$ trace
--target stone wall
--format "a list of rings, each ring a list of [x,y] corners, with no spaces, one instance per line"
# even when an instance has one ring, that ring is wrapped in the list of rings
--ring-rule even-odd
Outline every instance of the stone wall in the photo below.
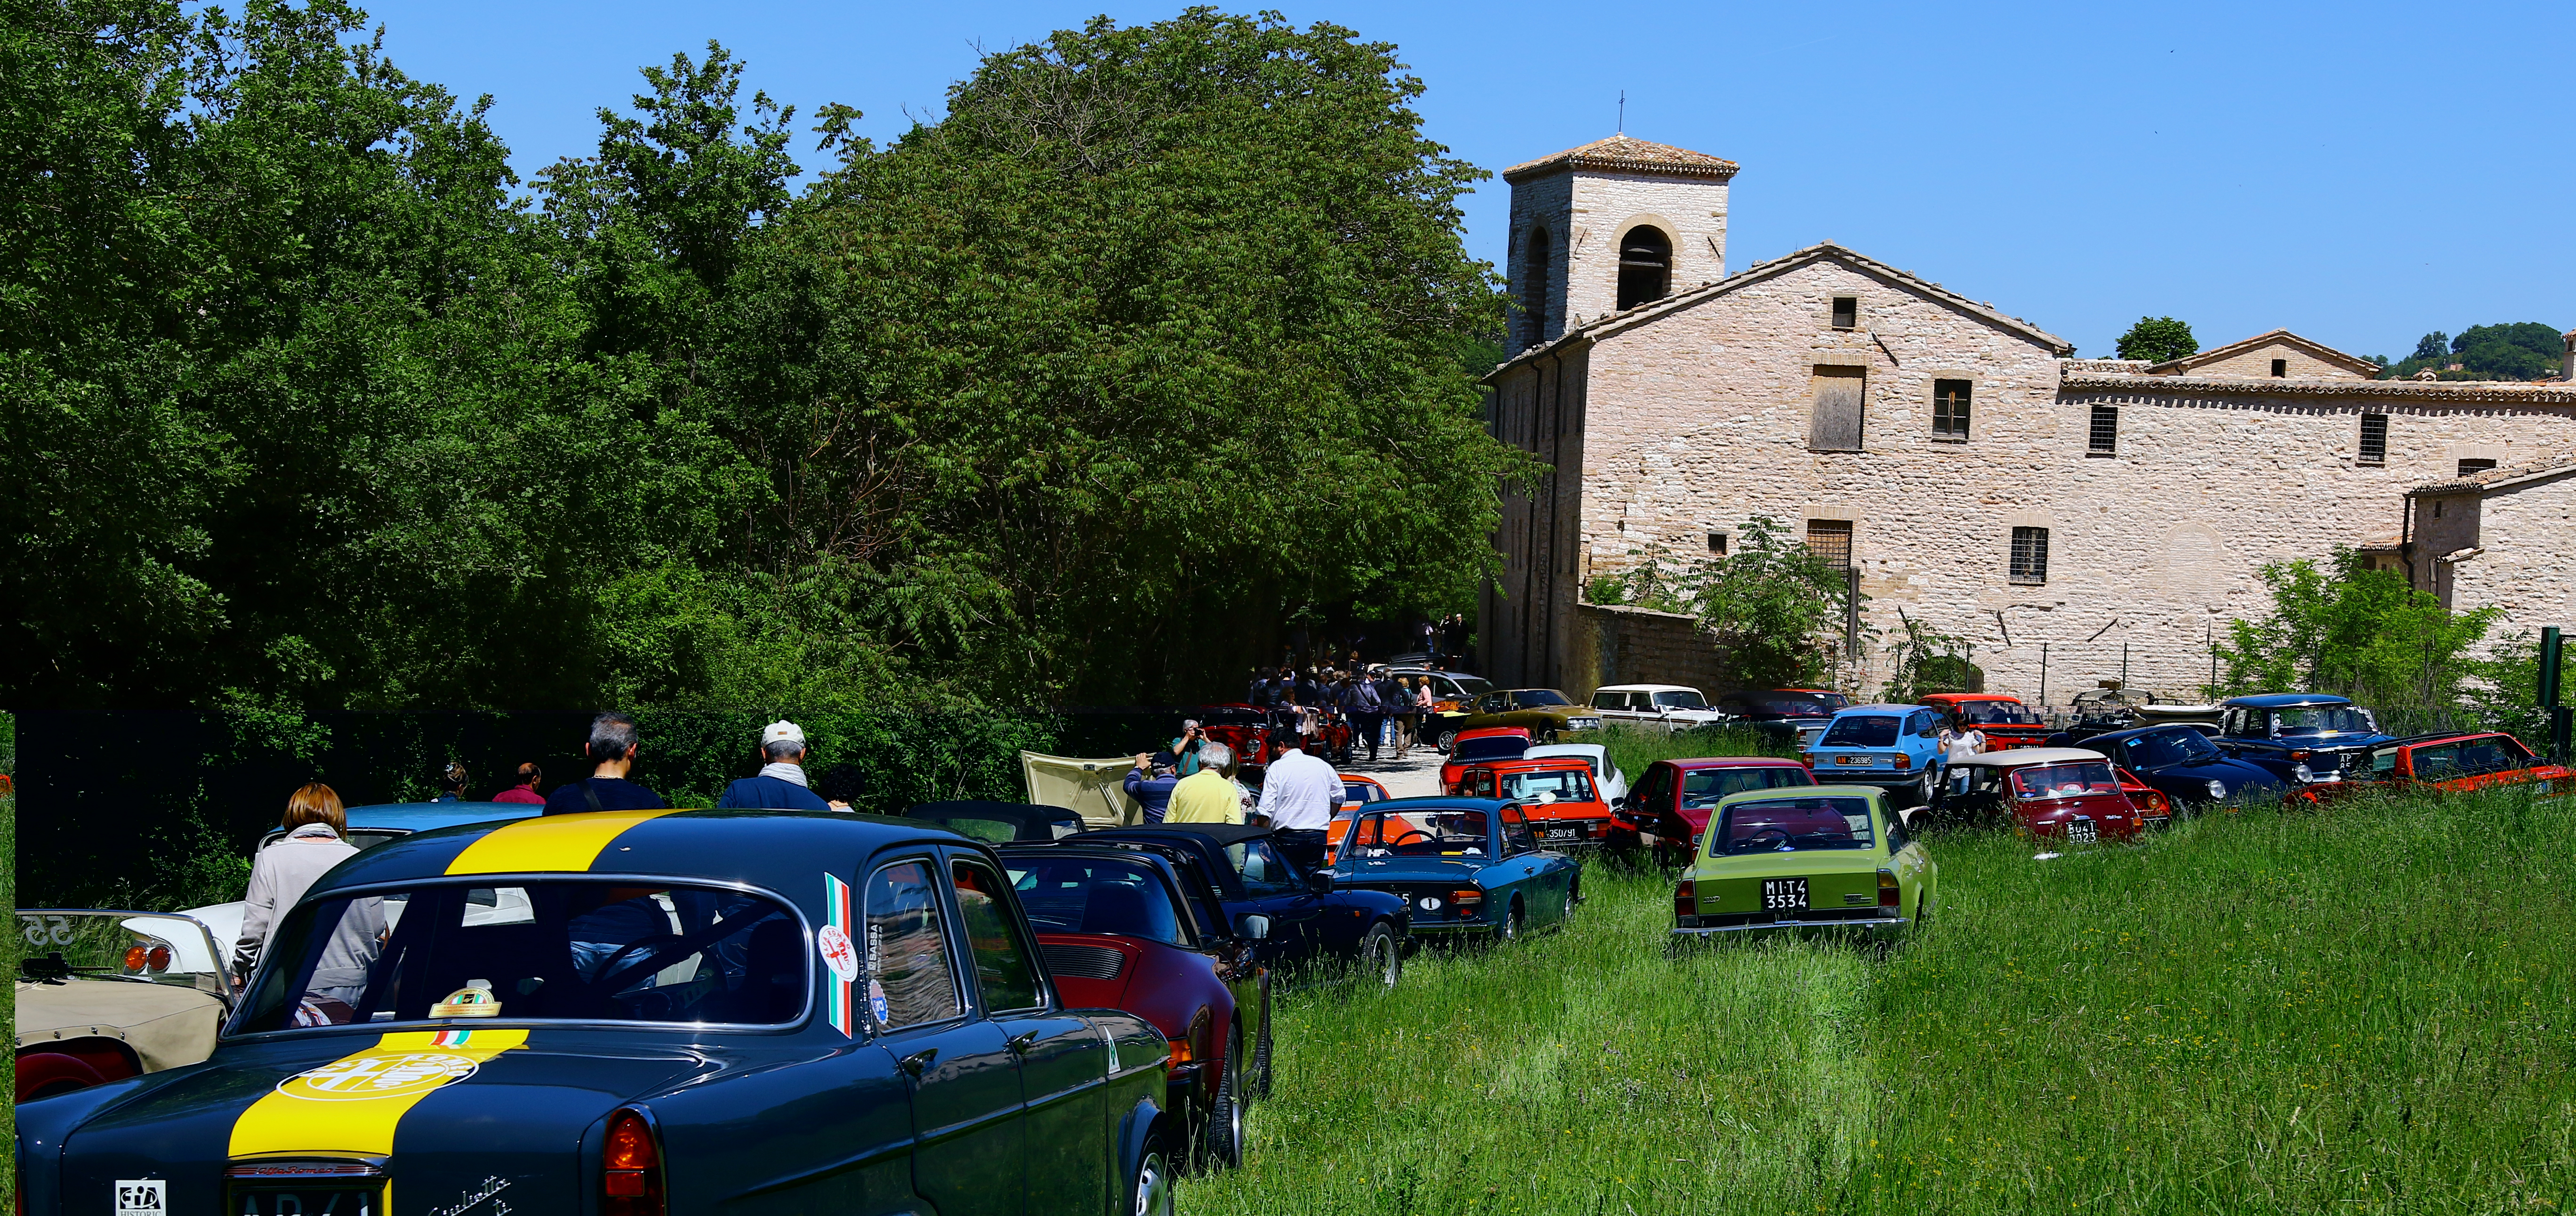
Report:
[[[1720,180],[1588,171],[1563,171],[1514,183],[1511,207],[1512,244],[1506,260],[1514,300],[1524,299],[1528,233],[1542,225],[1551,236],[1547,318],[1536,330],[1543,341],[1560,335],[1578,318],[1589,321],[1616,311],[1619,238],[1637,224],[1654,224],[1674,243],[1670,288],[1674,293],[1724,278],[1729,185]],[[1516,326],[1514,350],[1530,344],[1530,333]]]
[[[1572,613],[1567,642],[1568,661],[1561,675],[1560,690],[1576,702],[1588,702],[1595,688],[1611,684],[1664,683],[1691,686],[1711,699],[1735,688],[1729,657],[1700,630],[1694,617],[1633,607],[1580,604]]]
[[[2285,342],[2271,342],[2193,367],[2188,374],[2198,377],[2271,378],[2271,360],[2280,359],[2286,362],[2285,375],[2290,378],[2366,379],[2344,365],[2321,360],[2302,346]]]
[[[2508,625],[2490,636],[2549,625],[2576,629],[2576,468],[2555,477],[2489,491],[2477,508],[2478,553],[2450,565],[2451,605],[2461,612],[2491,605],[2502,610]]]

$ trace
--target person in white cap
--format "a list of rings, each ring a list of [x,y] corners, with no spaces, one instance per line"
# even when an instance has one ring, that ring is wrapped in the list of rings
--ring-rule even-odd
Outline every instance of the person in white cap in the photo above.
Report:
[[[794,722],[781,720],[764,727],[760,744],[764,763],[757,775],[731,782],[717,804],[718,808],[830,811],[829,803],[812,791],[802,765],[808,748],[803,730]]]

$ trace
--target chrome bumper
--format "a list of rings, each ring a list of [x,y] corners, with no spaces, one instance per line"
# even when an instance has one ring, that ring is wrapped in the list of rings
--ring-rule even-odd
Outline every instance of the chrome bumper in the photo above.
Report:
[[[1783,930],[1816,930],[1859,929],[1880,930],[1900,928],[1907,923],[1902,915],[1864,918],[1843,918],[1816,920],[1780,920],[1719,926],[1685,928],[1676,926],[1668,932],[1674,937],[1698,937]]]

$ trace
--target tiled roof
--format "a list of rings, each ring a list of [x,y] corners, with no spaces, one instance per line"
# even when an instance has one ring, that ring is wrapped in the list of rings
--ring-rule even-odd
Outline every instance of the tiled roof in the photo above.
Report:
[[[1507,183],[1560,171],[1593,170],[1647,173],[1728,180],[1740,169],[1736,163],[1702,153],[1616,134],[1610,137],[1511,167],[1502,172]]]
[[[2179,375],[2246,351],[2277,343],[2298,347],[2325,362],[2336,364],[2365,377],[2377,377],[2384,369],[2375,363],[2331,348],[2283,329],[2276,329],[2240,341],[2156,364],[2147,369],[2148,374]]]
[[[2060,391],[2165,396],[2203,394],[2386,399],[2434,404],[2475,402],[2541,405],[2576,404],[2576,383],[2564,382],[2354,380],[2331,378],[2210,377],[2118,374],[2087,374],[2070,370],[2061,375]]]
[[[2410,495],[2433,495],[2478,492],[2525,480],[2576,471],[2576,452],[2561,454],[2518,466],[2488,470],[2467,476],[2421,485],[2410,491]]]

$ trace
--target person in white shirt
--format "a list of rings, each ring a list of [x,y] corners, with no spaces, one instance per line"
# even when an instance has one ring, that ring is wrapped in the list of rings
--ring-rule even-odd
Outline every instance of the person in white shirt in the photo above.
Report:
[[[1310,873],[1322,869],[1325,831],[1345,791],[1339,775],[1329,763],[1302,750],[1297,735],[1283,730],[1274,736],[1273,746],[1283,750],[1267,767],[1260,796],[1259,812],[1268,818],[1282,855]]]

